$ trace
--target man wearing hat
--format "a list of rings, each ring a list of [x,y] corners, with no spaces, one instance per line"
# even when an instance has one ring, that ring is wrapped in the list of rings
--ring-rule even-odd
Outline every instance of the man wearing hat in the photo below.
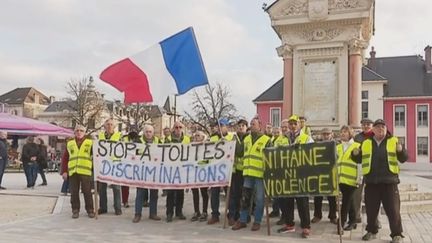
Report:
[[[322,218],[322,206],[323,196],[315,196],[314,199],[314,216],[311,221],[311,223],[318,223]],[[329,210],[328,219],[329,217],[331,223],[336,224],[337,224],[336,213],[337,209],[336,208],[336,197],[334,196],[327,196],[327,198],[329,205]],[[331,129],[327,128],[322,128],[321,133],[322,141],[333,141],[333,133]]]
[[[373,136],[373,133],[372,128],[373,122],[370,118],[365,118],[361,120],[361,132],[354,136],[354,142],[360,143],[360,144],[365,140]],[[362,195],[364,186],[363,182],[357,189],[355,189],[353,196],[353,202],[354,208],[356,215],[356,223],[360,223],[362,222],[361,215]],[[381,225],[378,219],[378,224],[380,228],[382,226]]]
[[[365,200],[367,220],[366,234],[361,238],[366,241],[375,239],[378,232],[377,217],[379,213],[379,209],[382,202],[389,221],[392,240],[391,243],[397,243],[402,242],[402,226],[400,212],[400,198],[398,188],[400,182],[398,174],[400,170],[398,162],[404,163],[408,158],[406,150],[398,142],[398,138],[392,135],[388,132],[385,120],[379,119],[373,123],[373,137],[369,138],[364,141],[359,149],[354,149],[352,153],[352,158],[358,163],[362,163],[362,173],[364,177],[365,189]]]
[[[287,136],[289,145],[302,144],[313,143],[314,141],[311,136],[307,135],[306,133],[302,133],[299,124],[300,120],[297,115],[292,115],[288,120],[288,127],[289,131],[286,136]],[[309,201],[309,197],[294,197],[297,204],[298,213],[300,217],[302,232],[301,234],[303,238],[308,238],[310,235],[310,222]],[[287,215],[283,218],[285,219],[285,224],[283,228],[278,229],[278,233],[295,232],[294,219],[294,198],[280,198],[280,206],[282,211],[282,215]]]
[[[67,148],[62,157],[61,174],[64,180],[69,180],[69,185],[71,196],[72,218],[76,219],[79,217],[80,207],[80,195],[79,197],[80,187],[84,196],[85,206],[89,218],[95,217],[94,209],[91,190],[92,184],[93,163],[92,156],[92,141],[89,137],[85,136],[86,128],[80,125],[77,125],[74,130],[75,137],[67,142]]]
[[[209,225],[217,223],[220,221],[219,218],[220,214],[219,210],[220,200],[220,187],[212,187],[211,190],[211,196],[210,200],[212,213],[211,212],[211,217],[207,222]],[[218,125],[217,127],[219,131],[215,133],[210,137],[210,141],[213,142],[217,142],[221,139],[223,138],[228,141],[232,141],[234,137],[232,133],[228,133],[228,130],[229,120],[225,118],[220,118],[218,121]]]

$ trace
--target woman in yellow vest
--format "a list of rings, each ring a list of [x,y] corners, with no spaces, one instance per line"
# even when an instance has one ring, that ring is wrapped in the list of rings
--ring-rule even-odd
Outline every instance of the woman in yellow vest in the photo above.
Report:
[[[337,146],[338,164],[339,186],[342,196],[341,219],[343,230],[349,230],[356,229],[356,213],[355,208],[353,202],[353,194],[361,182],[360,178],[360,174],[358,171],[358,166],[356,162],[352,160],[351,155],[352,151],[360,147],[360,144],[353,140],[354,133],[352,128],[345,125],[340,128],[340,135],[341,143]],[[349,214],[349,218],[348,225],[344,227],[345,221],[346,223],[348,212]]]
[[[92,179],[93,168],[92,155],[92,140],[85,135],[86,128],[78,124],[74,130],[75,137],[67,142],[67,148],[62,158],[62,162],[61,173],[64,180],[69,180],[69,185],[71,196],[72,218],[78,218],[80,210],[80,196],[79,198],[80,187],[84,196],[85,204],[85,208],[89,217],[91,218],[95,217],[94,209],[91,190],[93,180]]]
[[[402,225],[400,213],[400,198],[398,188],[400,182],[398,174],[400,170],[398,162],[404,163],[408,158],[406,150],[398,143],[398,139],[388,132],[385,120],[379,119],[373,123],[373,137],[366,139],[362,144],[360,149],[353,150],[352,156],[355,161],[362,164],[362,173],[364,178],[365,188],[364,192],[367,220],[366,234],[361,238],[366,241],[376,238],[378,231],[377,218],[381,203],[382,203],[390,224],[392,243],[402,242]]]

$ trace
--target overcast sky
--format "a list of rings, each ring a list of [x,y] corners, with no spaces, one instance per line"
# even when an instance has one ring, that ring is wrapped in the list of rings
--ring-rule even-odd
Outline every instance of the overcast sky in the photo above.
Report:
[[[122,99],[123,95],[110,86],[98,79],[100,72],[112,63],[141,51],[163,39],[189,26],[194,28],[210,83],[222,82],[231,89],[232,96],[231,100],[237,107],[242,115],[249,118],[257,112],[252,100],[279,79],[282,75],[282,60],[277,56],[275,48],[281,44],[270,25],[269,17],[261,8],[263,2],[270,4],[272,0],[159,0],[155,1],[141,0],[38,0],[31,1],[1,0],[0,12],[0,95],[18,87],[34,87],[48,96],[53,95],[59,99],[67,97],[65,88],[68,81],[91,75],[95,78],[96,86],[110,99]],[[432,0],[401,1],[387,0],[376,0],[376,31],[371,42],[377,52],[377,57],[424,54],[424,46],[432,44]],[[182,109],[186,109],[191,97],[187,94],[178,98]]]

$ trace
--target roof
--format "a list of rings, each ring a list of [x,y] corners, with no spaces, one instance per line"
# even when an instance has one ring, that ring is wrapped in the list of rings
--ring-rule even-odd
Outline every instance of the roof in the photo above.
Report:
[[[425,62],[421,56],[416,55],[412,56],[385,57],[369,59],[368,67],[388,79],[388,84],[385,89],[385,97],[397,97],[428,96],[432,96],[432,74],[426,72],[425,66]]]
[[[256,98],[252,101],[255,103],[257,102],[272,101],[282,101],[283,99],[283,78],[280,79],[280,80],[275,83],[269,88],[262,93]]]
[[[26,87],[24,88],[17,88],[4,94],[0,96],[0,102],[8,104],[23,104],[24,102],[29,103],[35,103],[34,95],[37,94],[39,95],[39,100],[38,104],[48,105],[50,102],[49,98],[43,94],[39,91],[32,87]]]
[[[71,100],[66,100],[68,101],[56,101],[51,104],[46,108],[44,112],[62,112],[66,110],[69,111],[76,111],[76,102]]]
[[[362,81],[383,81],[387,80],[386,78],[377,73],[366,66],[363,66],[362,71]]]

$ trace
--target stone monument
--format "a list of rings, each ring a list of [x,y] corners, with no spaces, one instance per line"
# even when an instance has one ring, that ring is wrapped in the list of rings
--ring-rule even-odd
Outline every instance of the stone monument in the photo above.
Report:
[[[356,127],[360,126],[361,112],[361,74],[364,52],[373,33],[375,0],[278,0],[265,9],[270,17],[272,26],[283,44],[276,48],[278,55],[284,59],[284,83],[282,117],[286,118],[292,114],[305,115],[308,119],[308,124],[318,129],[322,127],[332,127],[336,129],[345,124]]]

